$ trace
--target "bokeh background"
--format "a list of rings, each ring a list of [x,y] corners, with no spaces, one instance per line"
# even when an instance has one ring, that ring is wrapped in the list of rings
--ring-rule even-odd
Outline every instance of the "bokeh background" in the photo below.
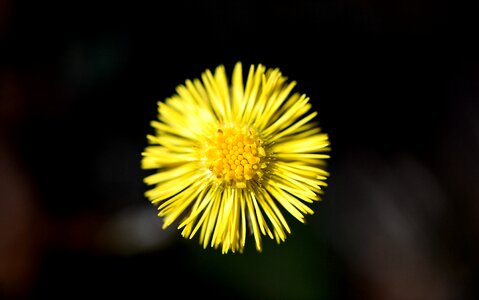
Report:
[[[203,297],[229,299],[351,299],[356,300],[479,299],[479,111],[478,4],[455,1],[376,0],[214,1],[60,1],[0,0],[0,299],[86,299],[91,297],[149,299]],[[322,202],[314,204],[315,215],[308,217],[306,226],[292,221],[292,234],[282,246],[265,239],[263,253],[257,253],[250,239],[243,254],[225,255],[212,249],[203,250],[196,240],[183,240],[175,229],[163,230],[155,208],[143,197],[145,172],[140,169],[141,152],[146,145],[146,134],[153,132],[148,123],[156,117],[157,102],[173,94],[177,85],[223,63],[230,73],[236,61],[280,68],[284,75],[299,82],[295,90],[309,95],[321,126],[330,136],[332,151],[328,166],[331,175]]]

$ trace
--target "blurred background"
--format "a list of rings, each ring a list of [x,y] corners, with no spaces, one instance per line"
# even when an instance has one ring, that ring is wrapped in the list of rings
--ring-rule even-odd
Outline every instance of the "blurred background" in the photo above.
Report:
[[[176,297],[206,297],[233,299],[349,299],[357,300],[479,299],[478,247],[479,243],[479,66],[477,42],[479,24],[477,3],[468,4],[455,1],[298,0],[292,1],[168,1],[133,2],[0,0],[0,299],[52,299],[125,296],[137,299]],[[292,221],[292,234],[281,246],[265,239],[263,253],[257,253],[250,238],[243,254],[221,255],[220,251],[201,248],[196,240],[184,240],[175,229],[163,230],[155,208],[147,201],[140,162],[151,120],[156,118],[157,102],[173,94],[177,85],[223,63],[230,74],[235,62],[278,67],[287,78],[299,82],[295,90],[310,96],[323,130],[329,134],[333,150],[328,165],[331,176],[322,202],[314,204],[315,215],[307,217],[307,225]]]

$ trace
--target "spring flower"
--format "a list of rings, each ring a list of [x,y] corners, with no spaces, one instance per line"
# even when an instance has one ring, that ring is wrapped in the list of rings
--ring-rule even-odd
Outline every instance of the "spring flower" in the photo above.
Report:
[[[149,144],[143,153],[142,168],[156,171],[144,179],[145,183],[154,187],[144,194],[159,209],[159,216],[163,218],[163,229],[175,223],[183,237],[191,239],[197,234],[203,247],[221,248],[222,253],[243,251],[248,236],[252,234],[258,251],[262,250],[262,237],[267,236],[278,243],[283,242],[291,231],[284,214],[288,213],[301,222],[305,223],[305,215],[313,214],[312,203],[319,200],[326,180],[329,175],[325,168],[325,161],[329,156],[323,153],[330,151],[328,137],[313,120],[316,116],[306,95],[292,92],[296,82],[289,82],[278,69],[266,69],[263,65],[251,66],[244,85],[242,65],[239,61],[235,66],[229,83],[223,64],[217,67],[214,74],[208,69],[201,75],[201,79],[187,80],[176,88],[176,94],[162,102],[158,102],[158,120],[150,122],[156,134],[147,136]]]

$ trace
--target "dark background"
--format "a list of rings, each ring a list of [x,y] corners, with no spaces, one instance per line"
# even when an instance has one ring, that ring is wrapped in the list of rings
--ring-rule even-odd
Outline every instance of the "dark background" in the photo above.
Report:
[[[137,299],[176,297],[207,297],[233,299],[448,299],[474,299],[478,298],[479,192],[479,66],[477,47],[478,5],[451,1],[388,1],[366,0],[328,1],[153,1],[149,2],[53,1],[1,0],[0,11],[0,299],[61,299],[124,296]],[[331,176],[322,202],[314,204],[315,215],[307,217],[307,225],[291,223],[293,232],[283,245],[265,239],[263,253],[257,253],[250,238],[244,253],[223,255],[212,249],[203,250],[196,240],[184,240],[174,228],[163,231],[155,208],[147,201],[140,162],[151,120],[156,117],[157,102],[173,94],[176,86],[224,63],[229,75],[236,61],[279,68],[286,77],[299,83],[294,90],[308,95],[319,113],[318,121],[331,140],[332,150],[328,166]]]

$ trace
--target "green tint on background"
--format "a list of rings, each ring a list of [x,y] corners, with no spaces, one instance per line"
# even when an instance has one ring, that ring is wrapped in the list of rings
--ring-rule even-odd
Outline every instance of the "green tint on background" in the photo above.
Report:
[[[275,241],[268,238],[263,238],[263,249],[261,253],[256,251],[252,235],[247,237],[244,254],[235,253],[221,254],[221,250],[210,248],[205,250],[193,241],[191,247],[189,247],[200,274],[207,276],[213,280],[217,280],[219,285],[224,285],[238,291],[241,299],[330,299],[332,282],[331,274],[328,268],[331,264],[328,250],[326,245],[319,234],[313,232],[314,228],[304,224],[291,224],[295,221],[289,223],[293,233],[287,237],[286,241],[278,245]]]

